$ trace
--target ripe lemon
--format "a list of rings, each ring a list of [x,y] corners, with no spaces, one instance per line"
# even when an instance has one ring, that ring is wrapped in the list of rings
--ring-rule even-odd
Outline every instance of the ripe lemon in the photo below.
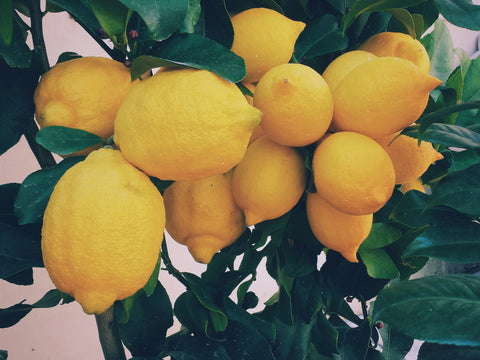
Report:
[[[148,174],[164,180],[191,180],[203,178],[227,172],[241,160],[247,147],[252,130],[261,121],[261,113],[247,102],[245,97],[237,86],[209,71],[190,69],[175,69],[177,70],[162,71],[134,86],[125,99],[118,112],[115,122],[114,141],[120,148],[127,160]]]
[[[421,178],[420,178],[401,185],[400,189],[402,193],[405,193],[411,190],[416,190],[424,193],[426,192],[422,182]]]
[[[413,38],[407,34],[395,32],[382,32],[372,36],[363,43],[358,49],[372,53],[380,57],[397,57],[407,59],[419,67],[423,73],[428,74],[430,70],[430,61],[429,56],[425,48],[421,42]]]
[[[318,240],[325,246],[342,254],[349,262],[358,262],[356,254],[358,249],[361,244],[368,236],[371,230],[373,219],[373,214],[359,215],[354,215],[346,214],[333,207],[317,193],[308,193],[306,201],[306,205],[307,217],[312,231]]]
[[[37,122],[41,128],[49,126],[64,126],[84,130],[95,134],[105,139],[113,135],[114,121],[118,110],[122,102],[132,85],[129,69],[119,62],[107,58],[95,57],[84,57],[60,63],[54,66],[42,76],[34,94],[35,110]]]
[[[275,66],[289,62],[293,53],[296,40],[305,27],[305,23],[298,21],[294,21],[273,10],[265,8],[252,8],[237,14],[231,18],[234,31],[234,38],[231,51],[244,59],[247,73],[243,81],[248,82],[257,82],[269,70]]]
[[[160,193],[147,176],[128,163],[119,151],[111,149],[99,149],[91,153],[86,159],[67,170],[56,185],[47,205],[43,220],[41,245],[44,263],[52,281],[58,289],[73,296],[88,314],[99,314],[108,309],[114,302],[132,295],[146,284],[156,265],[163,237],[165,218],[163,199]]]
[[[366,51],[355,50],[344,53],[331,62],[323,72],[322,76],[327,83],[329,87],[332,94],[340,81],[350,72],[356,67],[361,64],[365,62],[370,61],[378,57]]]
[[[419,146],[417,139],[404,135],[394,134],[375,139],[385,150],[391,158],[395,170],[396,180],[396,184],[401,184],[408,183],[417,179],[426,171],[431,164],[438,160],[444,159],[442,155],[434,149],[430,142],[422,141]]]
[[[331,122],[333,114],[333,102],[330,90],[322,76],[313,69],[304,64],[281,64],[268,71],[257,84],[254,96],[254,106],[263,113],[261,126],[267,136],[281,144],[289,146],[305,146],[314,142],[323,136],[327,130]]]
[[[247,225],[251,226],[263,221],[273,219],[284,215],[294,207],[304,192],[306,185],[306,170],[303,159],[294,148],[279,144],[265,136],[263,136],[250,145],[243,160],[236,167],[233,174],[232,190],[235,201],[244,211]]]
[[[215,253],[233,243],[242,234],[246,227],[243,211],[237,206],[233,198],[231,187],[232,181],[232,171],[203,179],[188,181],[176,181],[164,191],[164,198],[166,214],[166,229],[175,241],[188,247],[189,251],[197,262],[209,263]]]
[[[389,200],[395,185],[395,174],[392,162],[384,149],[372,139],[362,134],[351,132],[338,132],[330,135],[323,140],[315,150],[312,161],[312,166],[314,177],[314,182],[318,193],[332,206],[345,213],[353,215],[364,215],[372,213],[380,209]]]
[[[424,110],[427,104],[430,91],[441,84],[441,80],[421,72],[418,66],[405,59],[392,57],[381,57],[358,65],[341,80],[333,93],[334,105],[333,126],[340,131],[352,131],[375,137],[394,133],[406,127],[417,120]]]

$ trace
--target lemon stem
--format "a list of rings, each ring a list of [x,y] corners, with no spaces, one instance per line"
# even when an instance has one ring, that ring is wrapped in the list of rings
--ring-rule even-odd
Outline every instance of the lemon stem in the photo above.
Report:
[[[114,322],[114,311],[112,306],[103,313],[95,316],[100,341],[105,360],[126,360],[125,354],[118,330]]]

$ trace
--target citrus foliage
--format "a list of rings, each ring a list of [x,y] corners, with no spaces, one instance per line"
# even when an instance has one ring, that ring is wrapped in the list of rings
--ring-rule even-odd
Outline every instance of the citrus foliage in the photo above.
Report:
[[[240,85],[248,71],[243,58],[231,50],[234,43],[233,14],[255,7],[267,7],[306,26],[297,37],[290,62],[301,63],[321,74],[334,59],[357,48],[376,33],[402,32],[420,40],[430,57],[430,76],[412,69],[413,79],[423,76],[429,79],[416,114],[391,131],[430,143],[442,155],[420,177],[428,191],[401,191],[398,183],[385,204],[373,213],[371,230],[358,249],[357,263],[347,261],[338,251],[328,250],[317,240],[307,220],[307,196],[315,190],[312,163],[317,143],[297,148],[307,172],[305,189],[283,215],[248,227],[234,243],[215,254],[200,276],[183,271],[169,254],[167,241],[162,242],[161,258],[145,286],[127,299],[114,302],[115,322],[123,343],[137,359],[271,359],[403,359],[415,339],[426,340],[419,353],[419,359],[437,359],[442,352],[453,358],[474,357],[480,345],[480,282],[476,275],[442,275],[409,280],[430,258],[471,265],[480,262],[480,134],[479,119],[480,97],[480,59],[471,59],[458,51],[459,65],[454,67],[454,53],[451,38],[439,15],[460,26],[479,31],[480,7],[467,0],[450,1],[394,0],[318,0],[128,1],[85,1],[49,0],[45,11],[67,11],[115,61],[130,63],[131,80],[136,80],[153,67],[178,66],[204,70],[235,84],[248,96],[250,84]],[[103,133],[95,135],[79,129],[56,126],[38,131],[34,122],[34,91],[41,75],[49,70],[38,25],[42,16],[38,2],[3,1],[0,10],[0,155],[13,146],[25,134],[43,169],[29,175],[22,184],[0,185],[0,277],[14,284],[33,286],[32,268],[44,266],[40,244],[42,221],[51,193],[62,175],[85,158],[72,155],[56,165],[49,151],[66,156],[95,145],[112,143]],[[0,310],[0,328],[13,326],[34,308],[45,308],[72,301],[71,297],[54,289],[34,304],[17,304]],[[262,306],[251,287],[264,260],[268,274],[278,283],[278,291]],[[157,279],[159,271],[169,271],[187,290],[173,302]],[[345,102],[345,110],[361,113],[363,103],[353,103],[360,110],[353,110],[348,104],[356,79],[351,86],[342,84],[336,96]],[[183,325],[182,330],[167,337],[166,332],[172,325],[174,315]],[[375,67],[375,56],[355,65],[357,69]],[[172,182],[150,177],[162,193]],[[359,301],[364,312],[356,314],[350,305],[354,298]],[[328,226],[344,217],[330,210]],[[61,55],[59,63],[80,56],[72,52]],[[29,30],[33,36],[33,51],[24,42]],[[345,114],[340,114],[339,126],[344,128]],[[31,29],[24,22],[25,16],[31,19]],[[388,72],[387,60],[378,60]],[[380,110],[392,111],[385,102]],[[419,99],[413,96],[404,106]],[[344,231],[340,226],[328,231]]]

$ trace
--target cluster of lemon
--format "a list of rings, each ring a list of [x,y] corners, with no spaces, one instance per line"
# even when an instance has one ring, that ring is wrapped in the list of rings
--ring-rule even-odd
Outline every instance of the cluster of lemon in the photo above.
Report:
[[[304,160],[296,148],[316,144],[312,165],[316,193],[307,193],[307,214],[312,230],[322,244],[341,253],[350,261],[357,261],[356,250],[371,230],[373,213],[381,208],[390,197],[395,185],[417,180],[430,164],[441,156],[427,142],[418,147],[416,140],[396,134],[417,119],[425,108],[429,92],[441,82],[428,74],[429,59],[420,43],[403,34],[385,33],[372,37],[358,50],[341,55],[321,75],[308,66],[290,62],[296,40],[306,25],[268,9],[254,8],[233,16],[234,38],[232,51],[244,59],[248,71],[243,83],[254,95],[246,97],[237,86],[206,70],[166,68],[142,81],[131,83],[128,69],[113,60],[97,58],[82,58],[58,64],[43,76],[35,93],[36,117],[41,127],[59,125],[87,130],[106,139],[113,135],[116,149],[104,148],[90,152],[86,159],[70,168],[57,183],[45,212],[42,233],[42,249],[45,266],[58,289],[74,296],[86,313],[102,313],[115,301],[129,296],[145,285],[157,262],[165,228],[176,241],[186,245],[196,261],[208,263],[216,252],[234,242],[248,226],[279,217],[291,210],[305,193],[308,175]],[[162,195],[150,181],[149,176],[175,181]]]

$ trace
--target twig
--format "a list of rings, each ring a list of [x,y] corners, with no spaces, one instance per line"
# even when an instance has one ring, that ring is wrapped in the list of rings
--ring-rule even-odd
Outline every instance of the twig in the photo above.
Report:
[[[101,314],[95,316],[100,341],[105,360],[126,360],[126,357],[117,327],[115,326],[114,319],[114,311],[112,305],[108,310]]]

